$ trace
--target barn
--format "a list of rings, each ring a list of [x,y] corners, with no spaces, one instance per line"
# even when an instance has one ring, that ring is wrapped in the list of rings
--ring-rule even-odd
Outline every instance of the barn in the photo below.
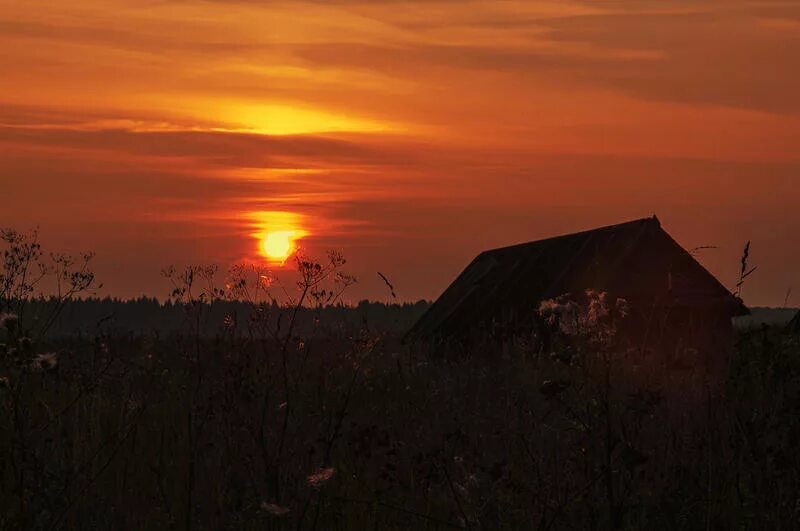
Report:
[[[626,300],[630,308],[625,334],[630,346],[643,350],[656,350],[670,356],[678,352],[728,352],[733,346],[732,317],[750,313],[743,304],[663,229],[659,220],[654,216],[615,225],[481,252],[461,273],[408,332],[406,340],[465,345],[489,337],[504,340],[513,335],[531,333],[540,302],[567,294],[598,290]]]

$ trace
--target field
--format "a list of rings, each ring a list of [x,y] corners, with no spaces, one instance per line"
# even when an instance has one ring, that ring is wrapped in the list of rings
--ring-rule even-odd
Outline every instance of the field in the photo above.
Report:
[[[631,372],[624,358],[609,359],[610,386],[593,376],[592,360],[566,362],[557,356],[532,356],[522,343],[501,358],[496,353],[476,352],[462,360],[442,360],[398,343],[398,334],[372,328],[320,328],[301,337],[292,333],[285,343],[228,330],[221,323],[214,337],[201,337],[192,312],[206,312],[211,306],[189,306],[185,331],[167,334],[106,332],[41,343],[34,352],[57,352],[57,358],[31,354],[23,367],[6,352],[3,358],[0,433],[2,491],[0,524],[5,529],[447,529],[675,529],[790,528],[798,517],[800,369],[797,341],[774,330],[741,331],[737,353],[722,391],[714,394],[692,370],[669,376],[669,381]]]
[[[792,529],[800,516],[800,414],[800,342],[779,326],[743,327],[725,374],[706,374],[694,367],[668,368],[617,348],[611,322],[595,320],[588,333],[541,353],[522,337],[499,348],[477,347],[457,352],[401,341],[402,333],[426,305],[362,304],[352,309],[336,304],[336,294],[351,280],[339,272],[342,262],[334,255],[325,263],[299,262],[300,276],[292,300],[271,300],[260,276],[239,270],[239,281],[216,287],[214,270],[199,268],[166,272],[175,285],[168,305],[150,301],[72,301],[91,277],[64,275],[67,295],[38,300],[7,295],[0,333],[0,523],[2,529],[291,529],[301,530],[436,529]]]

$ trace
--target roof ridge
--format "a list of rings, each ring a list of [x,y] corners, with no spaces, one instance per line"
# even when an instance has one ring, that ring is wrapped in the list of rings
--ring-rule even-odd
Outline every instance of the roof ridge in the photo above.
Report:
[[[564,233],[558,235],[514,244],[485,250],[481,252],[478,256],[521,247],[557,240],[563,238],[575,237],[609,230],[622,228],[628,226],[647,223],[655,223],[657,227],[661,227],[660,221],[655,214],[653,216],[641,218],[619,223],[576,232]]]

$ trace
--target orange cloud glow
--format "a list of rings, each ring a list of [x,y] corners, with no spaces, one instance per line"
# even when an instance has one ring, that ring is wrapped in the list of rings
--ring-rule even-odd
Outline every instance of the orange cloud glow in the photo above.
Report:
[[[402,299],[434,298],[474,254],[482,249],[657,213],[669,230],[687,247],[718,246],[699,258],[724,281],[734,282],[740,247],[750,238],[759,270],[745,294],[751,304],[782,303],[786,288],[797,283],[799,217],[781,214],[800,202],[800,75],[796,67],[800,5],[789,1],[733,0],[494,1],[464,0],[199,1],[77,0],[69,2],[0,0],[0,226],[40,227],[58,250],[95,249],[100,275],[111,295],[159,294],[159,269],[168,264],[265,260],[278,265],[299,246],[312,255],[338,248],[363,280],[351,297],[379,297],[384,292],[375,270],[391,276]]]

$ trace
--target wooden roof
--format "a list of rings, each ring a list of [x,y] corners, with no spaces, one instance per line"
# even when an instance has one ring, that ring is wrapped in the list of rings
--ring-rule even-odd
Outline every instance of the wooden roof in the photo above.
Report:
[[[414,338],[446,337],[466,334],[474,328],[510,312],[517,314],[535,311],[540,301],[589,289],[603,290],[628,299],[633,303],[641,301],[690,306],[707,305],[717,307],[733,316],[749,312],[724,286],[663,230],[658,219],[654,216],[625,223],[567,235],[485,251],[478,255],[443,293],[411,329],[407,337]]]

